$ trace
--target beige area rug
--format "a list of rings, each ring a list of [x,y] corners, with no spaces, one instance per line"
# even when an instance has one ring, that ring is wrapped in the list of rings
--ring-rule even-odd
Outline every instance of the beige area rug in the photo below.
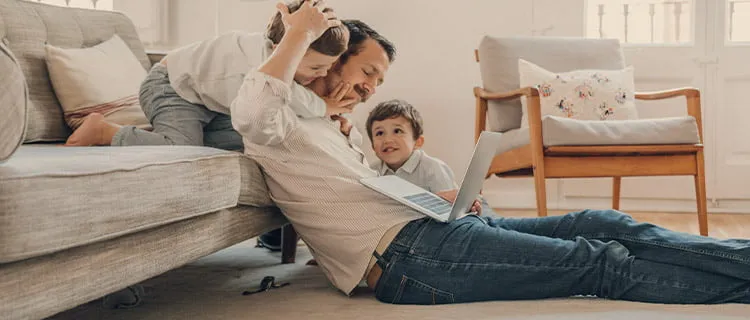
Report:
[[[603,319],[622,320],[671,319],[750,319],[750,306],[737,304],[715,305],[665,305],[612,301],[590,298],[579,298],[508,302],[495,302],[434,306],[397,306],[378,302],[370,292],[359,291],[352,297],[346,297],[331,286],[317,267],[303,265],[311,257],[306,247],[300,245],[296,264],[281,266],[279,255],[254,247],[255,240],[250,240],[206,257],[188,265],[144,282],[146,293],[145,301],[135,309],[111,310],[102,308],[100,299],[55,316],[54,320],[71,319],[315,319],[469,319],[475,320],[488,319]],[[290,286],[248,296],[240,295],[245,290],[256,288],[264,276],[275,276],[277,281],[290,281]]]

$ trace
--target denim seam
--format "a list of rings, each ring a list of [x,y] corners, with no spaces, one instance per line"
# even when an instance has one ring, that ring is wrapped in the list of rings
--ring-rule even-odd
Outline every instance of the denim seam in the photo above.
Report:
[[[455,296],[453,293],[443,290],[434,287],[406,275],[402,275],[400,281],[399,288],[394,298],[392,303],[398,303],[403,294],[403,292],[408,281],[411,281],[413,286],[422,290],[425,290],[431,293],[432,297],[432,304],[436,304],[435,295],[441,296],[449,298],[451,303],[455,303]]]
[[[603,269],[607,272],[617,277],[625,276],[631,281],[642,284],[648,284],[652,285],[665,286],[669,288],[685,289],[701,293],[716,294],[722,293],[733,292],[739,293],[746,292],[744,293],[750,292],[750,288],[743,291],[733,291],[717,290],[713,290],[709,288],[703,288],[694,286],[690,286],[686,283],[677,281],[671,282],[666,281],[659,279],[652,281],[647,281],[643,279],[638,277],[634,277],[633,274],[629,273],[622,272],[615,269],[611,266],[607,266]],[[729,290],[727,287],[723,289]]]
[[[409,248],[408,254],[414,254],[415,250],[417,246],[421,240],[425,232],[430,225],[433,221],[434,220],[430,219],[423,225],[421,229],[417,235],[414,239]]]
[[[698,254],[701,254],[730,259],[736,262],[739,262],[745,264],[750,264],[750,260],[746,259],[739,255],[719,253],[713,250],[695,250],[691,248],[683,246],[672,245],[654,241],[643,240],[636,237],[621,234],[613,235],[598,233],[591,234],[581,234],[580,237],[587,238],[591,237],[592,238],[600,239],[602,238],[616,240],[625,240],[643,244],[647,244],[665,248],[675,249]]]
[[[574,265],[568,265],[570,264],[553,266],[545,265],[535,265],[512,263],[466,263],[446,261],[442,260],[438,260],[414,254],[409,254],[409,258],[432,264],[444,264],[454,266],[467,266],[484,267],[507,266],[517,266],[529,268],[529,267],[545,269],[571,269],[582,268],[595,267],[597,266],[592,264]]]

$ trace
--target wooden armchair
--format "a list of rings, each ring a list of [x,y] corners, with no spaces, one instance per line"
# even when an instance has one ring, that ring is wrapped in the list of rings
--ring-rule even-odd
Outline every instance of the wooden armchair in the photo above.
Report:
[[[526,177],[533,176],[535,185],[537,210],[539,216],[547,216],[545,178],[576,178],[613,177],[612,205],[613,209],[619,209],[621,178],[637,176],[666,176],[689,175],[694,176],[700,235],[708,235],[706,196],[700,94],[696,88],[684,88],[658,92],[636,93],[635,100],[657,100],[678,97],[685,97],[687,101],[687,114],[695,118],[698,130],[699,142],[695,144],[625,145],[567,145],[545,146],[539,93],[537,89],[531,87],[521,88],[505,92],[492,92],[483,88],[475,87],[476,109],[475,140],[482,131],[487,130],[488,108],[496,107],[505,109],[504,105],[490,106],[490,101],[507,102],[527,97],[529,143],[497,155],[494,159],[488,173],[488,177],[494,174],[500,177]],[[475,51],[478,62],[480,52]]]

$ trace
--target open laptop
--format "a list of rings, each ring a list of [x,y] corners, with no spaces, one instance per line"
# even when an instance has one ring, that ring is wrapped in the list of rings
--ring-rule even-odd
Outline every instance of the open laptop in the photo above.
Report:
[[[491,163],[498,150],[502,133],[496,132],[483,131],[474,149],[470,163],[466,171],[455,200],[453,204],[437,195],[394,175],[381,176],[361,179],[361,183],[370,188],[381,193],[441,222],[450,222],[467,213],[477,198],[482,187]]]

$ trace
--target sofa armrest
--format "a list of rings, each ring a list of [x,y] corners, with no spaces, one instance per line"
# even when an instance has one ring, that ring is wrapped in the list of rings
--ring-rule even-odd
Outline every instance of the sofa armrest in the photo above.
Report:
[[[168,51],[157,51],[153,50],[151,51],[147,51],[146,53],[152,66],[163,59],[166,55]]]

